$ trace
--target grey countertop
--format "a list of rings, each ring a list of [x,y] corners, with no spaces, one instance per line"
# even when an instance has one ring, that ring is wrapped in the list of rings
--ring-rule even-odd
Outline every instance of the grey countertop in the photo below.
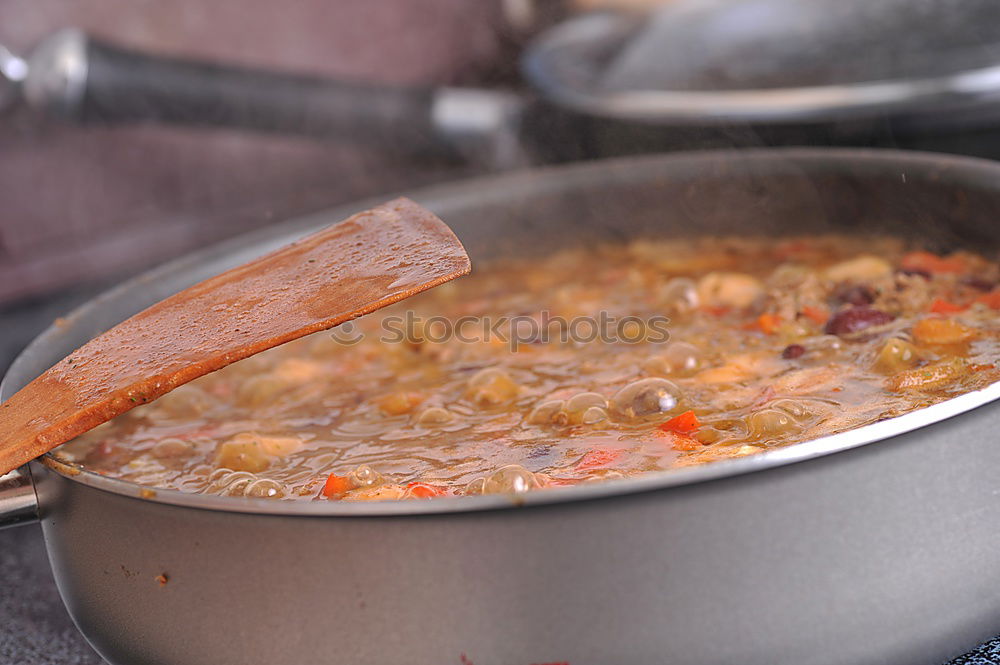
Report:
[[[7,665],[100,665],[104,662],[89,646],[73,625],[59,597],[49,566],[40,527],[32,525],[0,532],[0,567],[3,590],[0,594],[0,663]]]

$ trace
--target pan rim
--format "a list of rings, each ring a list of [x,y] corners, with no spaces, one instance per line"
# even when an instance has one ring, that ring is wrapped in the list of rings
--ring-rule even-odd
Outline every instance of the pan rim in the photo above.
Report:
[[[288,501],[205,495],[149,487],[106,476],[59,460],[58,455],[46,453],[40,463],[66,478],[94,488],[129,497],[178,506],[227,512],[310,517],[394,517],[474,512],[590,501],[685,487],[734,478],[831,455],[886,440],[945,421],[1000,400],[1000,381],[991,385],[903,415],[847,431],[742,458],[718,461],[705,465],[665,471],[622,480],[555,488],[521,495],[498,495],[372,502],[325,502],[302,500]],[[483,176],[421,189],[405,194],[432,209],[448,200],[460,202],[468,195],[481,200],[483,183],[519,183],[544,190],[552,179],[572,176],[585,183],[610,168],[645,170],[649,165],[670,163],[682,167],[723,162],[732,170],[734,162],[857,166],[859,162],[898,164],[902,166],[962,169],[995,183],[1000,165],[981,159],[936,154],[872,149],[780,148],[770,149],[704,151],[619,158],[523,170],[497,176]],[[55,335],[70,333],[77,318],[160,274],[173,273],[187,265],[204,263],[214,257],[249,248],[266,250],[269,242],[285,242],[310,231],[327,216],[367,205],[361,202],[313,215],[307,215],[266,230],[251,232],[178,258],[129,279],[91,299],[72,312],[60,326],[53,325],[37,336],[13,362],[0,385],[0,400],[10,393],[11,377]]]

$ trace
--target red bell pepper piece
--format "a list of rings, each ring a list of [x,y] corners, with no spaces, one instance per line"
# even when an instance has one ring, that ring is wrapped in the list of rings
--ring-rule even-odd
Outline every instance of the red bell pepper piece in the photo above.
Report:
[[[689,410],[674,417],[658,426],[662,431],[684,434],[689,434],[697,430],[702,425],[693,411]]]
[[[930,304],[929,310],[931,313],[942,314],[951,314],[961,312],[967,309],[969,307],[960,305],[938,298]]]
[[[411,497],[418,498],[431,498],[441,496],[445,496],[447,493],[445,489],[433,486],[423,482],[412,482],[407,485],[408,492]]]
[[[967,268],[966,262],[959,258],[947,258],[925,251],[916,251],[905,255],[901,261],[901,267],[905,270],[933,274],[962,274]]]
[[[1000,310],[1000,289],[996,289],[991,292],[980,296],[976,298],[976,302],[980,302],[985,304],[989,307],[996,310]]]
[[[328,498],[342,495],[352,489],[350,480],[346,477],[337,476],[336,474],[331,473],[327,478],[321,493]]]

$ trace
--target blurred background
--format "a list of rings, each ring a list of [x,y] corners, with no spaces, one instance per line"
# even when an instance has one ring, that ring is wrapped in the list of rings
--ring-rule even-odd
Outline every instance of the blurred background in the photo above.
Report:
[[[77,304],[132,274],[228,237],[323,208],[437,182],[545,164],[658,151],[798,145],[892,147],[1000,158],[1000,2],[993,0],[290,0],[0,0],[0,373],[31,338]],[[0,551],[0,565],[20,586],[0,595],[0,663],[99,663],[69,622],[55,592],[37,532],[13,531]],[[1000,638],[955,663],[1000,663]]]
[[[21,99],[8,105],[0,131],[0,368],[44,325],[95,289],[190,249],[301,212],[447,177],[465,165],[433,163],[427,169],[395,158],[390,148],[276,133],[249,132],[224,128],[177,127],[155,122],[77,124],[37,109]],[[478,82],[505,75],[506,54],[515,48],[500,2],[455,0],[314,0],[277,3],[254,0],[178,0],[167,3],[144,0],[5,0],[0,3],[0,45],[21,56],[61,29],[76,26],[95,38],[148,53],[221,61],[247,67],[398,85],[432,86]]]
[[[1,0],[0,22],[0,369],[39,330],[76,303],[127,276],[206,244],[308,211],[434,182],[547,163],[670,150],[793,145],[884,146],[936,150],[992,157],[1000,154],[1000,11],[995,0],[586,0],[293,0],[279,4],[254,0]]]
[[[130,274],[223,238],[335,204],[436,182],[527,166],[653,151],[781,145],[891,146],[990,156],[1000,155],[1000,11],[995,0],[592,0],[213,0],[0,0],[0,369],[50,320],[81,300]]]

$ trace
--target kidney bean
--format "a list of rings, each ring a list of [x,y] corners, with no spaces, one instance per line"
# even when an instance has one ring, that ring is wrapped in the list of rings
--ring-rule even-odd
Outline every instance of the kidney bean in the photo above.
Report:
[[[835,291],[834,298],[840,302],[856,306],[868,305],[874,302],[876,295],[875,290],[866,285],[843,285]]]
[[[968,277],[961,280],[962,283],[975,289],[980,291],[989,292],[994,288],[995,284],[988,280],[977,277]]]
[[[805,347],[799,344],[791,344],[784,349],[782,353],[782,358],[787,359],[794,359],[803,355],[806,351]]]
[[[843,335],[860,331],[873,326],[883,325],[892,321],[895,317],[883,311],[864,306],[856,306],[837,313],[826,324],[825,330],[826,334]]]

